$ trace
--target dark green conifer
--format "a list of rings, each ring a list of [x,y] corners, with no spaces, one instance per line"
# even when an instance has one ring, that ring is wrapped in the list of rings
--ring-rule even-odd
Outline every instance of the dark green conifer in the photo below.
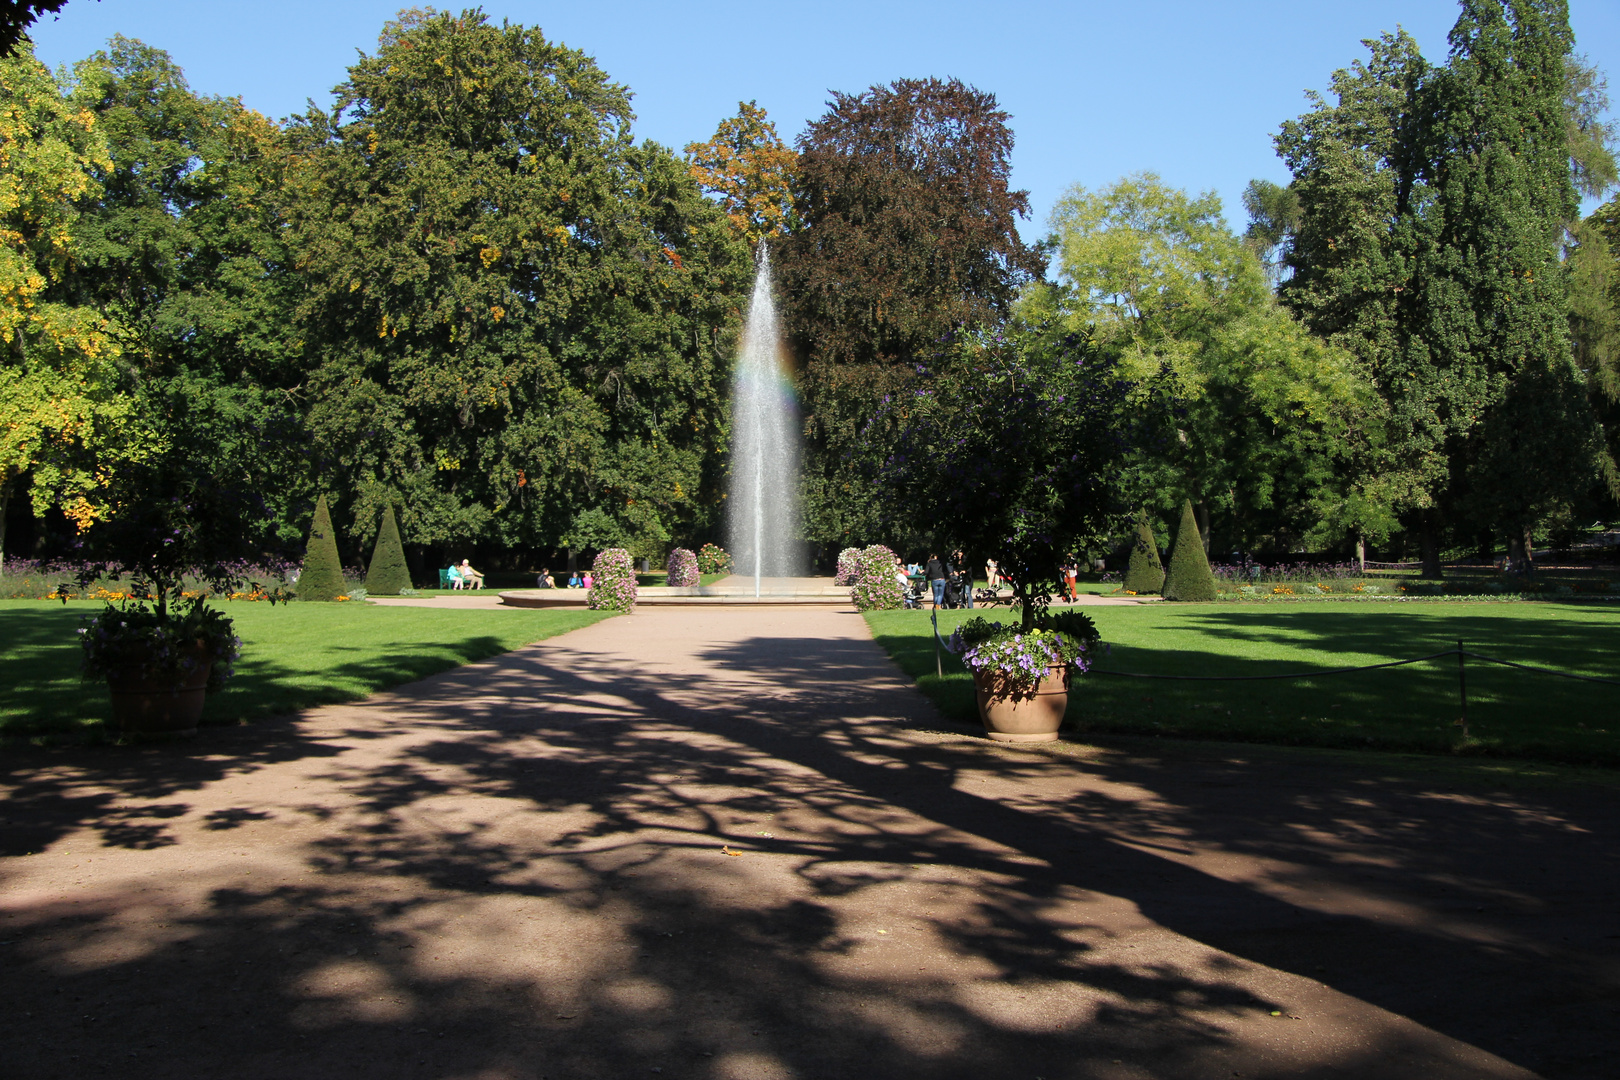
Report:
[[[412,584],[393,508],[388,506],[383,513],[374,551],[365,580],[367,595],[397,595],[411,588]]]
[[[1167,600],[1201,601],[1216,599],[1215,585],[1191,503],[1189,499],[1185,501],[1180,524],[1173,543],[1163,594]]]
[[[340,559],[326,499],[323,494],[318,500],[304,561],[295,592],[301,601],[333,601],[346,590]]]
[[[1144,510],[1139,516],[1122,590],[1140,595],[1161,592],[1165,581],[1165,572],[1156,540]]]

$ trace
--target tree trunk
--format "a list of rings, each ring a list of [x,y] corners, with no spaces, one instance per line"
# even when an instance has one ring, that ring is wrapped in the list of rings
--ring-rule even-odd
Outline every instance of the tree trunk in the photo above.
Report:
[[[567,573],[571,577],[577,572],[577,550],[571,547],[567,549]]]
[[[0,480],[0,572],[4,571],[6,524],[10,498],[13,482],[11,478]]]
[[[1365,574],[1366,570],[1366,552],[1365,537],[1358,533],[1355,542],[1355,556],[1359,573]]]
[[[1439,528],[1436,511],[1431,510],[1423,512],[1421,522],[1422,566],[1420,576],[1424,578],[1440,579],[1443,575],[1439,544]]]
[[[1507,536],[1508,558],[1506,567],[1509,572],[1527,576],[1532,574],[1534,570],[1533,554],[1531,530],[1527,527],[1520,528],[1516,527],[1509,530]]]
[[[1208,508],[1206,504],[1200,502],[1194,504],[1194,515],[1207,560],[1210,548],[1210,517]]]

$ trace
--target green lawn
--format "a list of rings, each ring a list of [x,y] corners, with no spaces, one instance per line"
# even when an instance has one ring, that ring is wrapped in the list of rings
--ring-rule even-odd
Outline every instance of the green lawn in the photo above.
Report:
[[[459,610],[355,604],[269,604],[239,602],[224,604],[243,640],[243,655],[228,689],[208,700],[204,723],[227,723],[319,704],[360,699],[370,693],[507,651],[611,617],[607,613],[557,609]],[[81,682],[75,630],[80,617],[100,607],[88,602],[61,603],[0,600],[0,735],[99,738],[105,733],[110,707],[104,686]]]
[[[1423,665],[1287,682],[1179,682],[1092,675],[1077,681],[1065,723],[1075,730],[1307,745],[1504,755],[1583,764],[1620,765],[1620,687],[1578,682],[1471,661],[1466,665],[1471,738],[1461,736],[1457,660],[1453,657]],[[1088,609],[1110,648],[1096,667],[1149,674],[1248,675],[1355,666],[1430,654],[1464,641],[1468,649],[1510,660],[1600,677],[1620,679],[1620,612],[1611,607],[1545,603],[1342,604],[1329,601],[1275,606],[1159,604]],[[977,722],[971,680],[948,654],[943,679],[937,677],[928,611],[889,611],[867,614],[875,638],[949,717]],[[944,636],[971,612],[941,611],[939,622]]]

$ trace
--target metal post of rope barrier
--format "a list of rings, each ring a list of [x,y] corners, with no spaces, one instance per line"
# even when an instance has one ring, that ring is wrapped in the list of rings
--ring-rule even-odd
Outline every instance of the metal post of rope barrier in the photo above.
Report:
[[[938,677],[943,678],[942,662],[937,622],[937,610],[931,613],[931,618],[933,625],[934,649],[936,661],[936,673]]]
[[[1457,645],[1459,688],[1461,707],[1461,716],[1457,725],[1461,727],[1464,740],[1469,737],[1467,710],[1466,675],[1466,655],[1463,642],[1459,640]]]

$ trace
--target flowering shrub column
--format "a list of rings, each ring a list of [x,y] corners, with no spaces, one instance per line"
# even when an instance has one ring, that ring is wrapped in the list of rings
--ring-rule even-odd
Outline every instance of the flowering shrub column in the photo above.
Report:
[[[701,548],[697,555],[698,568],[701,574],[717,574],[729,572],[732,568],[732,559],[729,553],[715,544],[708,543]]]
[[[587,604],[588,609],[627,612],[633,611],[637,598],[637,585],[630,553],[623,548],[609,548],[597,554],[592,566],[593,584],[588,593]]]
[[[850,597],[859,611],[894,609],[903,606],[903,590],[896,576],[900,569],[900,561],[893,551],[882,545],[872,545],[860,551],[856,560],[855,575]]]
[[[838,557],[834,583],[835,587],[853,586],[855,582],[858,562],[861,551],[857,548],[850,547],[842,550]]]
[[[698,558],[691,550],[683,548],[675,548],[671,552],[667,562],[667,585],[674,587],[688,587],[698,585],[700,580]]]

